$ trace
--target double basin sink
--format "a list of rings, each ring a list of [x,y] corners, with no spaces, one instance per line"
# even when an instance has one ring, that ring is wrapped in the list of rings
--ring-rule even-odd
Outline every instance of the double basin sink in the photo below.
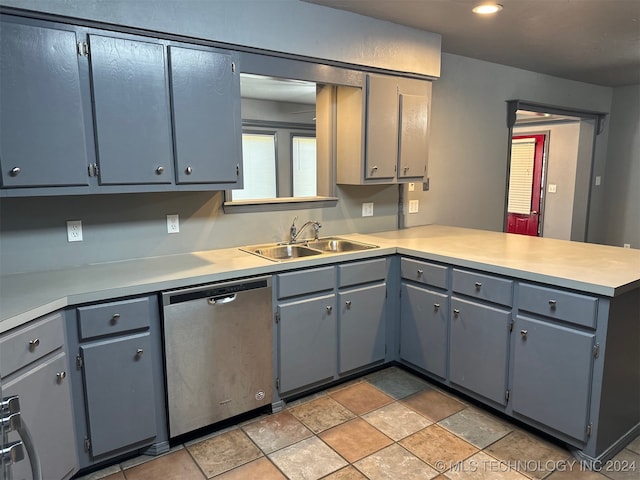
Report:
[[[240,248],[240,250],[274,261],[285,261],[303,257],[307,257],[333,253],[354,252],[376,248],[378,248],[378,246],[345,239],[338,237],[328,237],[315,240],[310,240],[300,243],[276,243],[254,246]]]

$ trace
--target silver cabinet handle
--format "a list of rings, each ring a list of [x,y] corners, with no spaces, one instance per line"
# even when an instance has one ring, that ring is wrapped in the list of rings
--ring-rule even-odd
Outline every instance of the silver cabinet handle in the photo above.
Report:
[[[114,313],[110,321],[111,324],[114,325],[118,322],[120,318],[120,314],[118,313]]]
[[[523,339],[526,339],[527,337],[528,331],[526,330],[522,330],[521,329],[520,334]]]
[[[155,174],[161,175],[164,171],[165,170],[163,166],[158,166],[155,171],[157,173]]]
[[[371,174],[373,174],[377,172],[378,168],[377,166],[373,166],[371,169]]]
[[[419,269],[417,271],[417,275],[418,277],[422,277],[424,273],[423,270]]]
[[[40,340],[37,338],[34,339],[29,341],[29,349],[32,353],[40,344]]]
[[[349,309],[350,309],[352,304],[351,300],[346,300],[348,301],[345,301],[346,308]]]
[[[65,371],[61,371],[56,374],[56,381],[59,385],[66,377],[66,373]]]
[[[455,317],[459,317],[458,316],[460,312],[460,310],[458,309],[454,309],[453,312]]]
[[[136,359],[140,359],[142,356],[144,352],[143,353],[143,349],[137,349],[135,356]]]
[[[10,171],[10,176],[15,177],[19,175],[21,171],[20,167],[13,167]]]
[[[475,287],[476,289],[480,289],[482,285],[482,283],[480,282],[475,282]]]
[[[4,465],[16,463],[25,459],[23,441],[16,441],[6,445],[6,447],[0,449],[0,462]]]
[[[437,311],[439,310],[440,306],[440,304],[439,303],[435,303],[434,306],[434,310]]]
[[[555,300],[549,300],[548,303],[551,309],[555,309],[557,305],[557,301]]]
[[[188,175],[192,174],[193,170],[194,169],[190,166],[189,166],[185,169],[185,173]]]
[[[330,305],[326,306],[326,309],[327,313],[331,313],[332,311],[332,307],[333,306]]]

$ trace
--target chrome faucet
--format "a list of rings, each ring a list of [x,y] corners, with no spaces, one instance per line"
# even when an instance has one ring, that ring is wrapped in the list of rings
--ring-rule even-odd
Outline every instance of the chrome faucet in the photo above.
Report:
[[[312,226],[314,230],[314,240],[318,240],[319,231],[322,225],[316,221],[308,221],[298,230],[295,224],[296,219],[297,221],[297,215],[294,219],[290,228],[290,243],[295,243],[300,235],[307,227]]]

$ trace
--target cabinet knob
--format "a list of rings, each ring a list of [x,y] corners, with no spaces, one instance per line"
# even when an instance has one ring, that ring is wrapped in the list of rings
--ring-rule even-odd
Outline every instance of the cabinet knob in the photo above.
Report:
[[[377,166],[373,166],[371,169],[371,174],[374,174],[378,169],[378,167]]]
[[[56,374],[56,381],[59,385],[66,377],[66,373],[65,371],[61,371]]]
[[[29,349],[32,353],[40,344],[40,340],[37,338],[34,339],[29,341]]]
[[[155,171],[157,173],[155,174],[161,175],[164,171],[165,170],[163,166],[158,166]]]
[[[521,329],[520,334],[523,339],[526,339],[527,337],[528,331],[526,330],[522,330]]]
[[[453,312],[455,317],[459,317],[458,316],[460,312],[460,310],[458,309],[454,309]]]
[[[15,177],[20,174],[21,170],[19,167],[15,167],[10,170],[10,176]]]
[[[418,277],[422,277],[424,273],[423,270],[419,269],[417,271],[417,275]]]
[[[120,314],[118,313],[114,313],[110,321],[111,324],[114,325],[117,323],[120,318]]]
[[[135,356],[136,360],[141,358],[144,352],[143,353],[143,349],[137,349]]]
[[[351,304],[352,304],[351,300],[346,300],[348,301],[345,301],[346,308],[349,309],[351,308]]]
[[[548,303],[551,309],[555,309],[557,305],[557,301],[555,300],[549,300]]]
[[[185,173],[188,175],[192,174],[193,170],[194,169],[190,166],[189,166],[185,169]]]
[[[478,291],[481,288],[482,284],[481,282],[475,282],[475,287]]]
[[[327,306],[326,307],[327,314],[328,313],[330,314],[332,311],[332,307],[333,306],[329,305]]]
[[[439,310],[440,306],[440,304],[439,303],[435,303],[434,306],[434,310],[437,311]]]

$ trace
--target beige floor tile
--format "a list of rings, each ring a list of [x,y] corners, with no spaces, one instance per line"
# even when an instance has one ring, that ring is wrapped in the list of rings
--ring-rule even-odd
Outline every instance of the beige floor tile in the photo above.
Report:
[[[256,460],[255,460],[222,474],[215,477],[215,480],[286,480],[286,478],[266,457],[262,457]]]
[[[319,433],[329,428],[333,427],[356,417],[353,413],[331,397],[324,396],[291,408],[288,410],[314,433]]]
[[[614,480],[638,480],[640,477],[640,455],[628,449],[624,449],[609,461],[603,463],[601,473]]]
[[[349,462],[354,462],[391,444],[393,441],[364,420],[357,418],[318,434],[320,438]]]
[[[164,455],[152,461],[147,462],[131,468],[124,471],[126,480],[155,480],[159,479],[168,480],[203,480],[206,478],[186,450],[180,450],[175,452]]]
[[[362,416],[363,419],[391,438],[395,441],[400,440],[432,424],[433,422],[399,402],[394,403],[380,408]]]
[[[460,463],[448,465],[448,469],[444,474],[445,477],[452,480],[528,480],[526,476],[510,468],[502,462],[481,451]]]
[[[277,451],[269,455],[270,460],[291,480],[316,480],[347,466],[347,462],[328,446],[318,438],[314,436]]]
[[[114,473],[105,477],[103,477],[103,480],[126,480],[123,472],[122,471],[120,472]]]
[[[446,471],[449,465],[460,462],[478,452],[477,448],[437,425],[432,425],[400,441],[400,444],[419,458],[432,466],[441,472]]]
[[[352,466],[350,465],[328,476],[323,478],[322,480],[368,480],[365,476]]]
[[[313,435],[313,433],[307,428],[294,416],[287,410],[265,417],[257,421],[244,425],[242,429],[258,446],[266,455],[279,449],[290,445]]]
[[[484,450],[488,454],[512,466],[522,473],[533,479],[541,479],[550,474],[554,469],[554,465],[567,460],[570,456],[568,451],[528,433],[521,430],[515,430]]]
[[[433,389],[427,389],[402,400],[402,403],[435,422],[437,422],[464,409],[465,405],[451,397]]]
[[[381,391],[367,382],[360,382],[345,388],[331,393],[330,396],[346,407],[355,414],[361,415],[388,404],[392,403],[394,399]]]
[[[580,465],[579,460],[572,466],[568,464],[574,460],[571,458],[566,466],[559,464],[558,470],[554,471],[552,474],[545,478],[545,480],[608,480],[608,478],[600,473],[591,471]]]
[[[638,454],[640,454],[640,436],[639,434],[626,448]]]
[[[386,448],[364,458],[354,463],[354,466],[366,476],[369,480],[429,480],[437,476],[438,472],[402,447],[396,443]]]
[[[212,437],[201,442],[189,445],[187,449],[200,467],[209,478],[232,469],[256,459],[262,456],[262,452],[258,449],[245,433],[238,429],[236,429],[214,437]]]
[[[470,443],[481,449],[495,442],[506,435],[514,429],[508,423],[501,420],[474,407],[469,407],[438,422],[438,424]]]

